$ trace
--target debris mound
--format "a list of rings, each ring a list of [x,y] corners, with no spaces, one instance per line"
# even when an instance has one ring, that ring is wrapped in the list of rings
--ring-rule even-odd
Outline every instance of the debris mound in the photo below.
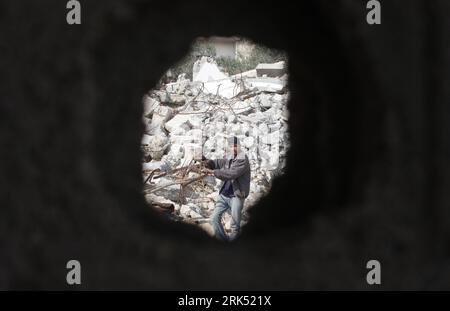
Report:
[[[155,208],[174,220],[197,224],[210,233],[209,218],[213,210],[221,182],[214,177],[205,173],[202,157],[213,159],[226,157],[227,137],[234,136],[239,138],[243,149],[250,161],[252,178],[249,197],[245,200],[242,225],[248,221],[247,210],[269,191],[273,178],[282,173],[285,166],[286,152],[289,146],[287,100],[289,95],[286,88],[287,78],[283,62],[272,64],[260,64],[253,70],[240,74],[229,76],[222,72],[213,59],[204,57],[194,64],[192,81],[183,74],[179,75],[177,80],[150,91],[143,97],[145,133],[142,139],[144,191],[145,198]],[[231,215],[225,215],[225,229],[229,229]]]

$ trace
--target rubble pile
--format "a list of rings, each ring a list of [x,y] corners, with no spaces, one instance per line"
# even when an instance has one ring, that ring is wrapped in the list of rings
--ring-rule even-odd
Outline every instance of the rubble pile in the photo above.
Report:
[[[272,178],[281,173],[284,167],[288,141],[287,123],[288,117],[287,103],[288,93],[286,89],[287,76],[284,69],[284,63],[268,64],[260,64],[256,69],[240,75],[229,76],[221,72],[214,60],[204,57],[194,64],[192,81],[183,74],[179,76],[176,82],[165,84],[159,89],[153,90],[144,96],[144,121],[146,129],[142,142],[144,158],[143,162],[144,192],[147,201],[156,207],[162,207],[170,217],[179,220],[198,224],[210,233],[209,219],[219,190],[220,182],[213,176],[204,174],[201,162],[202,155],[209,159],[224,158],[227,151],[227,137],[237,136],[250,162],[252,179],[249,197],[245,201],[243,217],[243,225],[248,221],[246,209],[251,206],[263,195],[269,191]],[[225,219],[225,229],[229,228],[229,214]],[[261,69],[268,74],[258,76],[257,72]]]

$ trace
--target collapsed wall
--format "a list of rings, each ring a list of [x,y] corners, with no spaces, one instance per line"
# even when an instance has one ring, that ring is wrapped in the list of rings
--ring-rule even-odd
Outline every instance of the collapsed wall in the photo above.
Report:
[[[249,158],[251,169],[251,181],[249,197],[245,200],[242,222],[243,226],[248,220],[247,209],[254,204],[269,191],[273,177],[283,172],[288,144],[288,111],[286,106],[288,95],[286,87],[287,76],[284,72],[284,62],[276,63],[280,70],[272,70],[269,78],[266,74],[257,77],[256,68],[251,75],[245,73],[230,77],[219,70],[213,60],[205,57],[193,64],[193,82],[182,73],[175,82],[164,84],[158,89],[152,90],[144,96],[144,122],[147,128],[142,141],[144,157],[143,162],[144,192],[148,202],[159,207],[164,206],[172,219],[198,224],[211,234],[211,230],[208,220],[214,208],[216,198],[221,182],[213,176],[205,176],[181,188],[181,183],[202,173],[190,167],[204,156],[209,159],[225,158],[227,150],[227,138],[231,136],[238,137],[242,149]],[[225,230],[230,227],[230,216],[225,214]],[[265,67],[262,63],[258,68]]]

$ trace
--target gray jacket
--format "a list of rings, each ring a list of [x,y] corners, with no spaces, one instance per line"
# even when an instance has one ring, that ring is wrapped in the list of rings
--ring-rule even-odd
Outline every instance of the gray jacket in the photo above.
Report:
[[[246,198],[249,194],[250,186],[250,166],[249,161],[247,156],[243,157],[239,157],[239,156],[234,159],[224,159],[208,160],[207,165],[210,169],[214,169],[214,176],[222,181],[221,188],[226,180],[232,180],[233,191],[235,196],[242,198]]]

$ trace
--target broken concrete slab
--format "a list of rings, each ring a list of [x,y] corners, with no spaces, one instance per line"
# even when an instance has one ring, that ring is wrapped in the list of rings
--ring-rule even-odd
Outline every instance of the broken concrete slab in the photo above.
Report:
[[[150,143],[152,136],[147,134],[144,134],[142,138],[141,143],[143,145],[148,145]]]
[[[253,78],[247,80],[252,88],[256,89],[263,92],[275,93],[279,93],[284,91],[285,86],[285,82],[279,79],[273,78]]]
[[[204,84],[204,92],[209,94],[216,95],[226,98],[231,98],[238,94],[241,90],[241,88],[237,86],[237,84],[230,79],[229,78],[225,78],[225,79],[209,81]]]
[[[258,96],[258,101],[261,107],[268,108],[272,107],[272,98],[267,94],[266,94],[263,93]]]
[[[186,101],[186,97],[184,95],[178,94],[173,94],[169,93],[168,96],[168,100],[167,104],[175,105],[176,106],[180,106],[184,105]]]
[[[156,108],[159,106],[159,102],[154,98],[151,97],[147,95],[145,95],[143,99],[144,108],[144,112],[143,113],[145,118],[151,118],[151,116]]]
[[[279,61],[281,62],[271,63],[261,63],[257,65],[256,70],[257,76],[260,77],[266,76],[269,77],[279,77],[283,76],[286,72],[285,66],[285,62],[283,61]]]
[[[280,94],[274,94],[272,97],[272,101],[278,102],[280,103],[284,100],[284,96]]]
[[[196,82],[201,82],[205,83],[207,82],[219,80],[228,79],[228,76],[226,75],[222,72],[220,70],[216,64],[212,62],[204,62],[199,65],[198,72],[195,73],[193,77],[193,81]],[[195,68],[196,64],[194,64]],[[196,68],[194,72],[197,70]]]
[[[181,77],[180,76],[176,82],[166,84],[166,88],[165,89],[168,93],[175,94],[184,94],[186,91],[190,83],[190,80],[188,79],[184,79]]]
[[[174,180],[168,177],[163,177],[156,180],[158,181],[155,187],[159,188],[153,192],[156,195],[161,196],[175,203],[180,203],[180,191],[181,187],[179,183],[174,182]],[[189,186],[184,186],[184,195],[191,198],[198,198],[198,194]]]
[[[184,151],[185,149],[184,157],[181,162],[182,163],[189,163],[194,160],[201,160],[202,158],[202,153],[203,149],[201,143],[186,143],[188,144],[184,144]]]
[[[147,162],[142,164],[142,169],[148,171],[150,171],[158,169],[162,171],[166,171],[170,170],[170,167],[166,162],[162,161],[157,161],[151,160],[153,161]]]
[[[251,69],[253,70],[250,70],[240,73],[230,76],[230,78],[234,79],[247,78],[255,78],[257,77],[257,73],[256,69]]]
[[[152,117],[151,123],[151,127],[154,128],[162,127],[165,123],[167,121],[173,116],[173,109],[169,107],[159,105],[154,111]]]
[[[180,159],[184,157],[184,148],[183,144],[172,143],[170,146],[170,149],[168,155],[169,155],[169,159]]]
[[[202,65],[207,62],[213,62],[215,61],[211,58],[206,56],[202,56],[201,58],[196,60],[193,65],[192,72],[192,81],[196,81],[195,79]]]
[[[167,91],[163,90],[155,90],[157,91],[153,91],[153,94],[159,102],[165,104],[163,103],[168,103],[170,101],[169,97],[169,93]]]
[[[148,152],[152,158],[152,159],[156,160],[160,160],[161,158],[165,153],[168,147],[170,146],[169,139],[166,135],[165,135],[161,133],[159,134],[154,136],[150,136],[148,140]]]
[[[164,125],[165,129],[170,132],[174,132],[177,129],[183,128],[185,132],[191,129],[191,125],[189,121],[191,117],[190,115],[184,114],[177,114],[169,121]]]
[[[253,109],[253,108],[248,102],[244,101],[238,101],[232,105],[232,110],[233,108],[234,113],[239,114],[247,114],[254,110]]]

